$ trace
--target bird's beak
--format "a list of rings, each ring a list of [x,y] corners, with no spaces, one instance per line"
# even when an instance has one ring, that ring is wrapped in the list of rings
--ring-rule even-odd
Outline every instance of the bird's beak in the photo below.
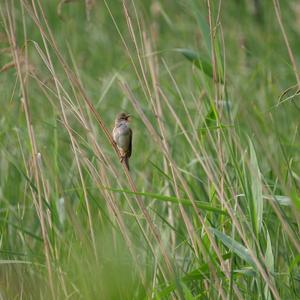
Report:
[[[127,121],[131,121],[131,115],[129,113],[126,117],[126,119]]]

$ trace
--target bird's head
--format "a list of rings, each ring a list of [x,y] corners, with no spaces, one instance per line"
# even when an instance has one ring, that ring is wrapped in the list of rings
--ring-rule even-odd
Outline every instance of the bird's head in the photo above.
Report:
[[[128,122],[130,117],[130,114],[123,112],[122,112],[118,114],[115,121],[116,121],[116,123],[123,121],[124,121]]]

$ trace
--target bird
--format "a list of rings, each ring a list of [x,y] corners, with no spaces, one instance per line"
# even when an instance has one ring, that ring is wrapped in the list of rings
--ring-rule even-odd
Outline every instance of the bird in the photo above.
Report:
[[[115,121],[115,125],[112,133],[113,139],[117,146],[120,152],[121,156],[120,162],[124,161],[128,171],[130,170],[129,165],[129,159],[131,155],[132,151],[132,131],[130,127],[129,126],[129,120],[130,116],[128,113],[122,112],[118,114],[117,115]]]

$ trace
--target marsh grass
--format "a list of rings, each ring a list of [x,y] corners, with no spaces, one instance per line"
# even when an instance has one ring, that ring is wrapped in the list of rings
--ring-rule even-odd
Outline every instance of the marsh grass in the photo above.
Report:
[[[299,122],[297,54],[295,19],[285,17],[294,7],[273,0],[273,4],[262,3],[260,7],[236,3],[186,1],[182,3],[124,1],[113,3],[106,1],[60,2],[58,6],[53,2],[21,0],[1,3],[2,30],[1,85],[2,105],[1,134],[0,281],[1,298],[6,299],[297,299],[300,292],[299,279],[299,202]],[[133,150],[131,173],[119,160],[119,153],[110,135],[115,114],[121,110],[133,113]]]

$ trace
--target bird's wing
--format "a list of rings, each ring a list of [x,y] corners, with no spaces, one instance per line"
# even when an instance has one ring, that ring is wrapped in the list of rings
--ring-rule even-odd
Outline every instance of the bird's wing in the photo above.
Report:
[[[132,152],[132,131],[130,127],[129,129],[129,144],[127,152],[127,156],[130,157]]]

